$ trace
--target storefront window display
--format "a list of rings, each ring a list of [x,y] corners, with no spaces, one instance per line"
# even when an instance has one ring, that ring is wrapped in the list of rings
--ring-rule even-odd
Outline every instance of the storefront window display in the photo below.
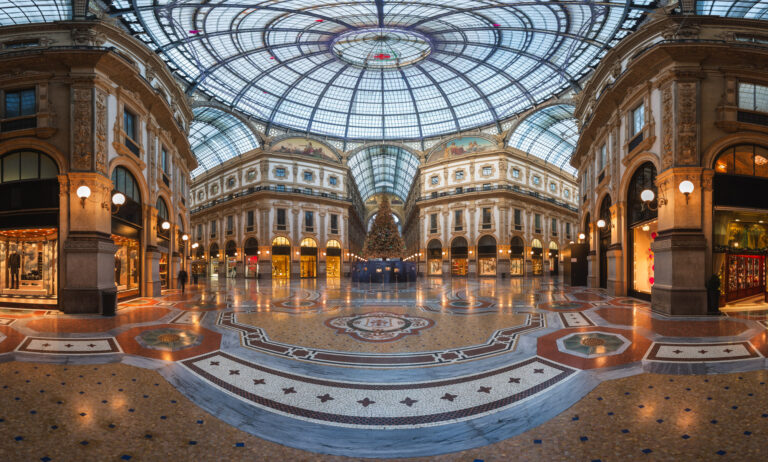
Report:
[[[525,271],[524,248],[524,241],[518,236],[512,238],[510,248],[510,276],[524,276]]]
[[[161,285],[161,289],[167,289],[169,280],[168,277],[168,253],[161,253],[159,265],[159,270]]]
[[[537,276],[543,275],[543,250],[541,242],[537,238],[532,241],[531,259],[532,257],[532,275]]]
[[[451,244],[451,276],[466,276],[468,273],[468,252],[467,241],[462,237],[456,237]]]
[[[341,246],[339,242],[331,239],[326,246],[326,276],[333,279],[341,277]]]
[[[290,254],[291,250],[290,243],[286,237],[276,237],[272,243],[272,277],[275,279],[285,279],[290,278]]]
[[[318,255],[316,242],[312,238],[307,238],[302,240],[300,248],[300,277],[305,278],[315,278],[317,275],[317,255]]]
[[[497,260],[496,255],[496,240],[491,236],[483,236],[478,243],[478,274],[481,276],[496,276],[496,271]]]
[[[226,265],[226,278],[235,278],[237,275],[238,253],[236,245],[234,241],[228,241],[225,247]]]
[[[209,256],[209,274],[212,279],[218,279],[220,253],[218,244],[214,243],[210,245]]]
[[[140,286],[139,282],[140,270],[140,250],[139,241],[122,236],[112,235],[111,237],[118,248],[115,254],[115,282],[118,292],[118,297],[121,298],[139,294]]]
[[[723,302],[729,302],[764,293],[766,288],[765,277],[765,257],[768,252],[768,213],[734,211],[733,210],[715,210],[714,223],[714,242],[713,263],[715,271],[721,278],[721,298]]]
[[[638,293],[650,295],[652,287],[655,281],[654,275],[655,269],[654,253],[652,249],[652,244],[655,240],[657,236],[657,221],[654,221],[637,225],[631,228],[632,240],[632,260],[633,290]]]
[[[428,243],[427,252],[427,267],[428,275],[435,276],[442,275],[442,249],[441,244],[438,240],[434,239]]]
[[[245,278],[254,278],[258,277],[258,262],[259,258],[258,241],[254,238],[250,238],[246,240],[244,247],[245,261]]]
[[[42,298],[55,298],[57,293],[57,260],[58,250],[57,246],[58,230],[54,228],[40,228],[36,229],[6,230],[0,231],[0,294],[7,296],[23,296],[30,301],[37,297]]]

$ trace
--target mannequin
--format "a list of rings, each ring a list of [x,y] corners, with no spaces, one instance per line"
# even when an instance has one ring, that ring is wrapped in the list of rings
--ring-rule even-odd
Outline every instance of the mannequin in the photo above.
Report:
[[[116,286],[120,286],[121,268],[121,260],[118,254],[116,254],[115,257],[115,282]]]
[[[18,253],[14,252],[8,256],[8,265],[10,270],[11,276],[11,289],[19,289],[19,268],[21,263],[21,259]]]

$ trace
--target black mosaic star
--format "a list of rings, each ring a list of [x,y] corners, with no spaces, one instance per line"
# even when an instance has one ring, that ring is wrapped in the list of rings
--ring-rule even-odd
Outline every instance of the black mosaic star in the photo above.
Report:
[[[316,397],[323,403],[330,400],[334,400],[333,396],[332,398],[327,392],[326,394],[319,396]]]
[[[408,406],[408,407],[412,407],[413,404],[417,402],[418,402],[418,400],[414,400],[408,397],[407,397],[402,401],[399,402],[402,404],[404,404]]]
[[[92,344],[86,345],[91,348],[92,348],[96,346],[97,345],[90,343]]]
[[[508,384],[509,383],[514,383],[519,384],[521,379],[520,378],[510,377]]]
[[[682,353],[682,350],[676,349],[678,350],[671,351],[675,354],[679,354]]]
[[[375,403],[376,402],[371,400],[367,397],[362,400],[356,401],[365,407]]]
[[[284,388],[282,389],[284,393],[284,394],[288,395],[287,394],[297,393],[294,388],[295,387],[290,387],[288,388]]]
[[[454,395],[446,392],[445,395],[440,398],[441,399],[453,402],[457,395]]]
[[[723,352],[728,353],[732,352],[734,350],[727,348],[723,350]]]
[[[71,344],[68,344],[64,345],[65,347],[70,348],[74,345]]]
[[[229,373],[229,375],[239,375],[239,370],[230,370]]]
[[[536,374],[542,374],[544,373],[544,369],[543,368],[541,369],[534,369],[533,373],[534,372]]]
[[[253,379],[253,383],[254,385],[258,385],[265,384],[265,380],[263,379]]]
[[[219,366],[220,364],[220,362],[218,361],[211,361],[210,364],[212,366]]]
[[[486,387],[482,386],[476,391],[478,392],[490,394],[490,389],[491,391],[492,387]]]
[[[708,350],[705,350],[704,349],[697,351],[701,354],[703,354],[707,353]]]

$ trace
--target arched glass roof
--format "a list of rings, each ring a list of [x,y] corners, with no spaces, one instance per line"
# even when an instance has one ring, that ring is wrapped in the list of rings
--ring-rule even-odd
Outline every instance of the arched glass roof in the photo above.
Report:
[[[229,113],[213,107],[198,107],[193,109],[194,118],[190,126],[189,140],[192,150],[197,158],[199,166],[191,172],[193,178],[207,170],[216,166],[227,160],[238,156],[248,151],[258,148],[260,144],[253,132],[240,119]]]
[[[519,0],[502,2],[485,0],[276,0],[270,1],[232,0],[213,2],[166,0],[110,0],[111,14],[120,17],[132,32],[162,56],[189,84],[188,92],[197,90],[270,124],[318,134],[351,139],[411,139],[440,135],[490,124],[530,108],[577,84],[607,51],[638,24],[655,0]]]
[[[0,3],[0,26],[8,26],[10,25],[68,20],[72,19],[72,0],[3,0]]]
[[[578,140],[578,129],[577,122],[573,115],[574,107],[570,105],[561,104],[546,107],[531,114],[520,122],[510,137],[508,145],[542,159],[575,176],[576,171],[569,163]]]
[[[365,148],[348,159],[348,166],[355,181],[359,192],[364,201],[378,193],[392,193],[405,201],[407,197],[419,166],[419,159],[408,151],[400,147],[387,145],[381,145]]]
[[[768,19],[768,0],[743,0],[739,1],[729,0],[698,0],[696,7],[696,13],[700,15],[711,15],[729,17],[735,17],[751,19]]]

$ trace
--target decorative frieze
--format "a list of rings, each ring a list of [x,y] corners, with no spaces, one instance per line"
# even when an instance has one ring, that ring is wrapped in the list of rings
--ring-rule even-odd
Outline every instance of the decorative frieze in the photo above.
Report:
[[[93,140],[92,136],[93,118],[92,102],[93,98],[93,90],[90,88],[74,88],[72,96],[73,101],[72,136],[72,165],[74,170],[91,170],[92,166],[93,150]]]

